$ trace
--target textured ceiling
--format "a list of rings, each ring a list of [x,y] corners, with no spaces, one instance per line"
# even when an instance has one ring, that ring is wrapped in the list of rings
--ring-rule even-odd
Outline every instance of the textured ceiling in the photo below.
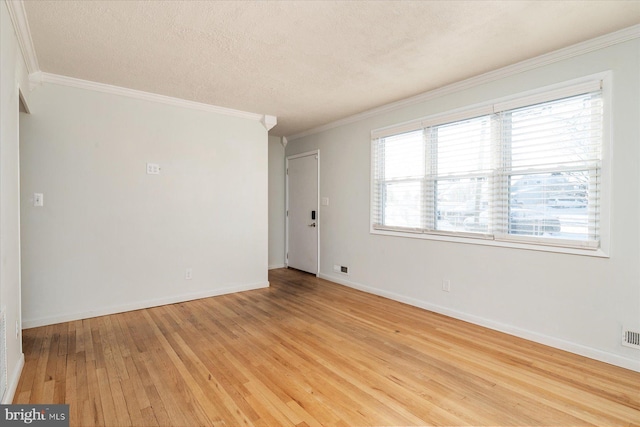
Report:
[[[29,1],[24,2],[40,69],[45,72],[130,88],[245,111],[278,116],[278,125],[269,133],[281,136],[291,135],[394,101],[411,96],[639,23],[640,1],[218,1]]]

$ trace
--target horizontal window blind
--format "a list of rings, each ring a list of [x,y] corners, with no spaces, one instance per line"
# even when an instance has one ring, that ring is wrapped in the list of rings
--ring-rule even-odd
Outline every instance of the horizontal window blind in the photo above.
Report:
[[[491,147],[491,116],[484,116],[432,127],[431,130],[433,150],[437,153],[434,157],[434,170],[436,210],[435,229],[455,232],[487,233],[488,229],[486,221],[482,225],[481,215],[488,209],[490,197],[490,183],[492,172],[495,167]]]
[[[603,121],[603,110],[601,90],[538,104],[500,112],[502,126],[501,139],[503,145],[506,185],[502,188],[508,192],[498,196],[509,201],[509,212],[507,234],[499,237],[512,239],[517,236],[544,236],[561,240],[571,240],[590,243],[582,246],[596,246],[599,239],[599,222],[600,198],[599,185],[602,153]]]
[[[425,173],[425,152],[424,131],[420,130],[398,134],[374,140],[373,155],[375,178],[374,202],[372,207],[374,227],[388,229],[396,229],[408,231],[419,231],[424,229],[423,217],[424,193],[423,189]]]
[[[372,194],[371,217],[373,229],[419,233],[447,234],[562,246],[597,247],[599,242],[600,178],[602,164],[603,106],[600,81],[584,83],[575,87],[476,109],[466,114],[462,112],[406,123],[398,127],[372,132]]]

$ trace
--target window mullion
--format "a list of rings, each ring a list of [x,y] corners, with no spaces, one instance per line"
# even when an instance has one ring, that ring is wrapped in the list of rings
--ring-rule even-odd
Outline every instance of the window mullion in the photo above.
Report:
[[[495,234],[507,234],[509,225],[509,199],[510,195],[509,184],[509,178],[511,171],[511,115],[508,113],[499,113],[494,115],[492,129],[495,131],[492,140],[495,145],[497,172],[497,188],[494,195],[493,220],[494,229],[491,231]]]
[[[423,196],[424,198],[424,228],[427,230],[435,230],[436,220],[436,213],[437,209],[436,204],[437,197],[436,190],[436,182],[435,178],[437,174],[437,139],[433,127],[428,127],[424,129],[425,152],[425,167],[424,190]]]

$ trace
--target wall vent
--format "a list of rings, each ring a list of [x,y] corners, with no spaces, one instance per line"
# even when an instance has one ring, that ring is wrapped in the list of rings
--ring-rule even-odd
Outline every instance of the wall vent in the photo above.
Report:
[[[632,331],[628,330],[624,330],[623,333],[622,341],[622,345],[638,349],[640,349],[640,332]]]
[[[7,351],[6,334],[6,310],[2,310],[0,313],[0,401],[3,401],[7,388],[7,359],[6,355]]]

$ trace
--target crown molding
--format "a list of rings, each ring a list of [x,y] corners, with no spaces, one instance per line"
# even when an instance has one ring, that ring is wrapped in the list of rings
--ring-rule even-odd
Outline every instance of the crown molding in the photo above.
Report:
[[[25,63],[29,77],[31,89],[45,82],[118,95],[176,106],[259,121],[269,130],[277,124],[277,118],[273,116],[247,112],[172,97],[84,80],[42,72],[38,64],[27,18],[23,0],[5,0],[7,7]]]
[[[32,39],[24,5],[23,0],[5,0],[7,7],[16,35],[20,49],[23,55],[28,74],[34,73],[40,71]]]
[[[246,119],[257,121],[261,122],[268,130],[267,125],[273,127],[277,122],[277,118],[273,116],[241,111],[183,99],[111,85],[42,72],[37,72],[29,75],[30,82],[33,86],[37,86],[43,83],[49,83],[94,91],[165,104],[185,108],[197,110]]]
[[[290,141],[359,121],[377,115],[393,111],[476,86],[494,81],[551,64],[621,43],[640,38],[640,25],[636,25],[589,40],[511,65],[457,82],[426,92],[343,118],[287,137]]]
[[[277,124],[277,118],[273,116],[247,112],[172,97],[89,81],[42,72],[39,66],[32,39],[23,0],[5,0],[8,10],[28,72],[31,89],[45,82],[118,95],[192,109],[252,120],[260,121],[268,131]]]
[[[263,116],[262,117],[261,122],[267,131],[268,131],[274,127],[277,123],[277,117],[269,115],[265,115]]]

